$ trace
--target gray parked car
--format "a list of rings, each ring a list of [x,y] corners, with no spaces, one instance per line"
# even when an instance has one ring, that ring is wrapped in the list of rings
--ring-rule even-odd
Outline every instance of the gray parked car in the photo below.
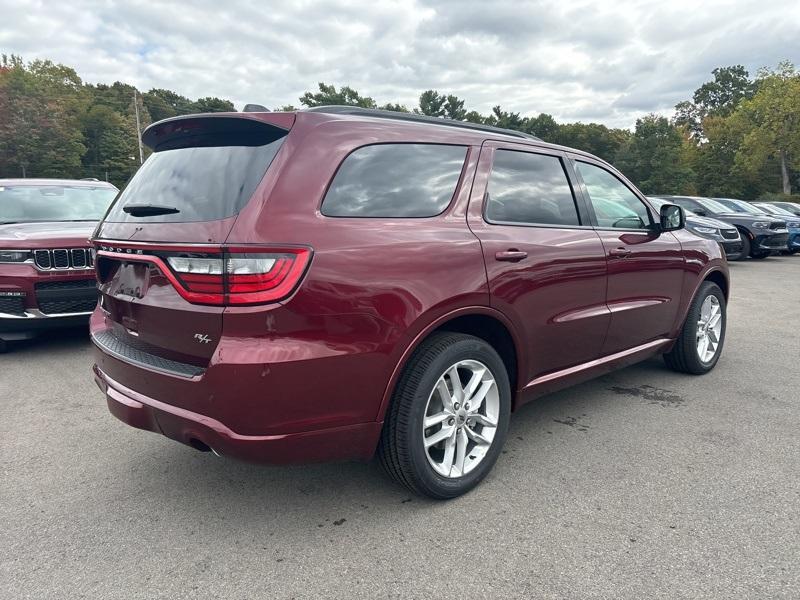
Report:
[[[738,229],[726,222],[708,217],[702,217],[688,209],[684,209],[686,220],[686,229],[699,236],[717,241],[723,249],[728,260],[738,260],[748,257],[742,253],[743,245],[741,236]],[[659,210],[661,205],[671,203],[671,201],[661,197],[648,196],[648,200]]]

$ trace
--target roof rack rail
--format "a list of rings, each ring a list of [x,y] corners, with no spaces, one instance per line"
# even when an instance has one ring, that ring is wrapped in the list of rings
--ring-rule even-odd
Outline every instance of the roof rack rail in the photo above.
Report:
[[[305,112],[318,112],[330,114],[359,115],[380,118],[447,126],[465,129],[482,131],[511,136],[530,140],[543,141],[539,138],[524,132],[503,128],[444,118],[402,112],[342,105],[328,105],[301,109]]]

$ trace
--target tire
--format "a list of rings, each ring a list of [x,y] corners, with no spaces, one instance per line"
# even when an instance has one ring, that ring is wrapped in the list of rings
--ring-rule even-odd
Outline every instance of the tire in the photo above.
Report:
[[[707,373],[715,367],[720,357],[724,344],[727,320],[727,314],[725,297],[720,288],[714,282],[706,281],[701,285],[692,301],[684,324],[672,350],[664,355],[665,362],[672,369],[679,372],[700,375]],[[705,356],[701,358],[699,345],[701,340],[698,334],[704,304],[707,300],[713,305],[715,300],[708,300],[712,297],[716,299],[716,303],[719,307],[719,320],[721,327],[719,331],[710,331],[718,339],[712,357]],[[709,342],[713,347],[713,342]]]
[[[751,245],[749,240],[744,233],[741,234],[742,244],[741,254],[734,260],[738,261],[742,261],[746,260],[749,256],[751,249]]]
[[[0,338],[0,354],[2,354],[8,351],[8,343]]]
[[[771,255],[771,251],[754,251],[750,253],[750,257],[754,259],[759,260],[764,259]]]
[[[463,334],[443,332],[431,335],[413,354],[403,371],[395,389],[385,421],[378,449],[379,460],[388,475],[415,493],[437,499],[447,499],[459,496],[474,488],[489,472],[499,456],[507,434],[511,404],[511,394],[508,374],[502,359],[490,345],[478,337]],[[463,387],[467,388],[472,376],[479,374],[477,391],[465,398],[453,389],[452,372],[457,375]],[[425,429],[423,421],[429,422],[446,415],[453,415]],[[475,400],[483,393],[477,412],[467,413],[465,407],[475,411]],[[430,441],[438,437],[442,440],[426,448],[425,437]],[[489,445],[481,444],[474,438],[476,434]],[[487,426],[490,421],[497,423],[495,427]],[[451,466],[448,471],[448,451]]]

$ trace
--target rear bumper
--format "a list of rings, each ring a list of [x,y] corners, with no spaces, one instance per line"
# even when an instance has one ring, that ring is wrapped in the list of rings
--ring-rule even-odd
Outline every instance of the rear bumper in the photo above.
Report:
[[[208,447],[218,454],[252,462],[278,464],[302,463],[345,460],[369,460],[373,455],[380,435],[382,423],[374,422],[308,431],[273,435],[242,435],[232,430],[218,420],[147,397],[116,382],[95,365],[94,370],[95,382],[105,395],[110,412],[123,422],[133,427],[162,434],[169,438],[194,447],[198,446],[197,441]]]

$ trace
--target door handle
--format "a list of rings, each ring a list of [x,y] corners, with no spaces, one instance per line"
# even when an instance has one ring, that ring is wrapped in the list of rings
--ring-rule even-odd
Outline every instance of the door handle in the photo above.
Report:
[[[498,251],[495,256],[496,260],[500,261],[517,262],[524,259],[528,257],[528,253],[523,251],[519,251],[515,249],[511,249],[506,251]]]
[[[631,250],[623,247],[612,249],[609,251],[609,255],[613,257],[626,258],[631,254]]]

